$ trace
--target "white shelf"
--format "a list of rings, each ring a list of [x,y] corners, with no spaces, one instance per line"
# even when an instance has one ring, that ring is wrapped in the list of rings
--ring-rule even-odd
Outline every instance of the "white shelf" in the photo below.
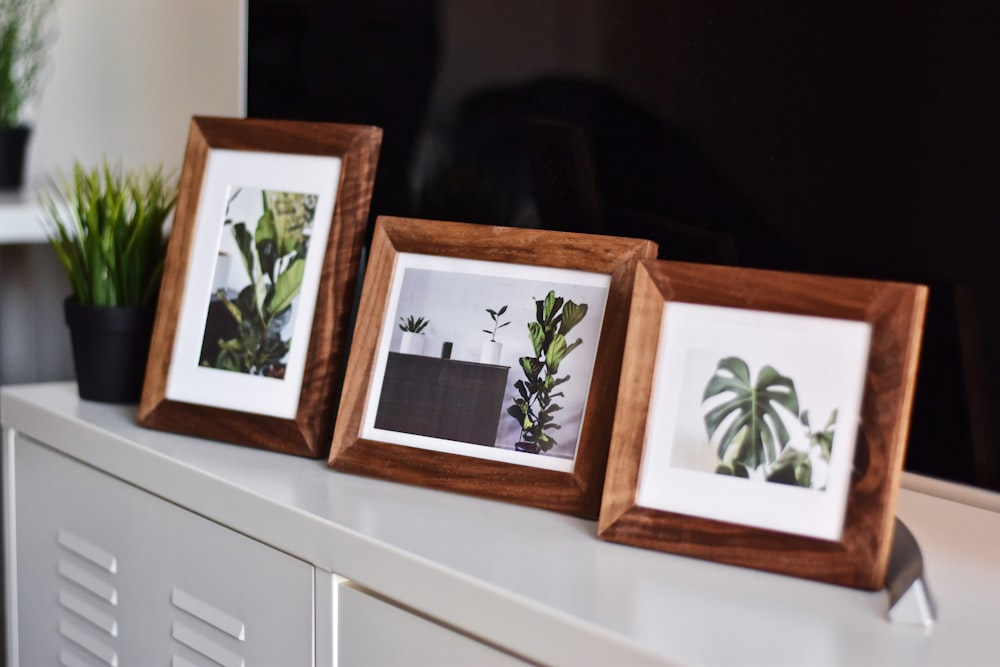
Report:
[[[920,542],[931,589],[938,603],[939,621],[932,626],[890,624],[886,617],[887,597],[884,592],[864,592],[603,542],[596,538],[596,523],[544,511],[334,472],[318,461],[148,430],[135,425],[135,407],[106,405],[79,400],[71,383],[4,388],[0,409],[5,425],[70,456],[328,571],[340,575],[416,611],[534,661],[551,664],[802,664],[957,665],[995,662],[1000,611],[1000,513],[908,489],[901,490],[897,513]]]
[[[42,244],[48,241],[41,223],[42,208],[29,194],[0,194],[0,245],[29,244]]]

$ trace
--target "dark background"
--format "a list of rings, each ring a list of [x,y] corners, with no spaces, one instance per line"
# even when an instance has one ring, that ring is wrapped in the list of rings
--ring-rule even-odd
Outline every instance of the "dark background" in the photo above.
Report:
[[[909,470],[1000,489],[997,446],[1000,360],[994,341],[1000,332],[997,251],[992,229],[1000,209],[1000,108],[995,91],[1000,70],[1000,11],[995,3],[891,2],[755,2],[631,0],[249,0],[248,116],[377,124],[386,130],[371,213],[640,236],[659,241],[663,258],[919,282],[930,285],[931,296],[906,465]]]

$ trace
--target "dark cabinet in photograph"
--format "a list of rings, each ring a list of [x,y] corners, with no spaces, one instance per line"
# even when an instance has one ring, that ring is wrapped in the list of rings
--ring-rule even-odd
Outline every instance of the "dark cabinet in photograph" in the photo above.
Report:
[[[494,446],[503,405],[509,367],[391,352],[388,356],[375,423],[376,428],[489,446]]]

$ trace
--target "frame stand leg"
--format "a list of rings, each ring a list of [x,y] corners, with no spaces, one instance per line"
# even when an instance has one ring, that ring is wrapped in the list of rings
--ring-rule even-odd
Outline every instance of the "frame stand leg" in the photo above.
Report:
[[[888,617],[891,622],[919,624],[930,627],[936,619],[936,606],[927,583],[920,548],[911,531],[897,517],[895,524],[893,541],[886,580],[886,590],[889,598]]]

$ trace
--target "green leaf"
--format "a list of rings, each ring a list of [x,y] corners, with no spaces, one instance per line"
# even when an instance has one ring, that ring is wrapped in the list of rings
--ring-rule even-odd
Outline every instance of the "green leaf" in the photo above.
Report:
[[[294,262],[282,273],[278,277],[275,283],[274,292],[266,308],[266,312],[269,316],[282,311],[291,306],[293,302],[300,292],[306,264],[305,260],[299,259]]]
[[[541,324],[537,322],[528,323],[529,336],[533,349],[536,358],[541,357],[543,352],[545,339],[545,331]]]
[[[545,363],[549,373],[553,374],[558,372],[559,365],[567,354],[568,347],[565,339],[561,334],[557,334],[552,337],[551,342],[545,352]]]
[[[751,387],[749,368],[743,360],[737,357],[727,357],[719,360],[715,373],[707,382],[703,395],[703,402],[721,397],[726,399],[711,408],[703,416],[709,438],[713,438],[720,428],[726,427],[719,440],[719,457],[726,460],[732,451],[738,452],[740,461],[751,470],[773,463],[790,438],[782,416],[775,407],[779,406],[798,418],[798,400],[792,380],[780,374],[772,366],[765,366],[758,374],[755,384]]]
[[[238,222],[232,228],[232,234],[239,250],[247,273],[251,278],[255,275],[256,269],[256,261],[252,238],[244,222]]]
[[[749,368],[743,360],[736,357],[728,357],[719,361],[716,372],[707,384],[702,397],[703,401],[726,391],[731,391],[738,394],[747,392],[750,388],[750,379]],[[720,372],[725,371],[730,375],[725,375]]]
[[[519,424],[523,424],[527,413],[526,402],[522,399],[520,400],[516,400],[514,404],[510,405],[507,410],[508,414],[516,420]]]
[[[565,336],[572,329],[583,320],[587,313],[588,309],[587,304],[577,304],[572,301],[567,301],[562,311],[562,319],[560,324],[559,333]]]
[[[275,264],[278,258],[278,250],[277,231],[275,225],[273,212],[269,209],[265,210],[258,220],[254,236],[254,242],[261,265],[262,271],[274,281]]]
[[[225,345],[223,341],[220,341],[220,352],[217,358],[216,365],[217,369],[238,372],[243,372],[240,355],[232,349]]]
[[[557,299],[554,291],[550,291],[545,298],[542,305],[542,315],[539,319],[544,323],[550,321],[554,315],[554,311],[558,310]],[[558,301],[561,305],[561,297]]]
[[[310,194],[273,191],[264,191],[263,196],[265,209],[273,213],[276,232],[277,253],[281,257],[287,257],[297,252],[301,258],[305,258],[307,252],[311,227],[315,214],[318,197]]]
[[[544,370],[546,364],[531,357],[519,357],[519,362],[525,374],[530,381],[537,381],[540,373]]]
[[[788,448],[781,455],[769,472],[766,479],[770,482],[799,486],[808,488],[811,484],[811,463],[806,452]]]
[[[566,339],[560,334],[556,334],[553,338],[551,343],[546,353],[545,359],[547,368],[550,374],[558,373],[560,365],[567,355],[575,349],[582,343],[582,339],[578,339],[573,343],[567,346]]]
[[[525,384],[523,380],[517,380],[514,384],[515,390],[516,388],[521,398],[525,402],[529,400],[529,395]]]

